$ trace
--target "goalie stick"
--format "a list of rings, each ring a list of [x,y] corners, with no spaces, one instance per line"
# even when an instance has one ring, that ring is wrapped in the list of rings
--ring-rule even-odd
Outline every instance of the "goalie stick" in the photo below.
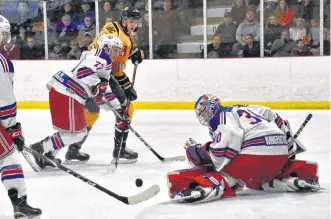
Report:
[[[25,151],[38,157],[55,166],[61,170],[81,180],[91,186],[94,187],[99,190],[120,201],[128,205],[132,205],[140,203],[146,201],[155,196],[160,192],[160,187],[156,184],[148,188],[142,192],[135,195],[129,196],[121,196],[109,190],[95,182],[85,177],[63,165],[53,161],[49,159],[45,156],[25,146],[24,147],[24,151]]]

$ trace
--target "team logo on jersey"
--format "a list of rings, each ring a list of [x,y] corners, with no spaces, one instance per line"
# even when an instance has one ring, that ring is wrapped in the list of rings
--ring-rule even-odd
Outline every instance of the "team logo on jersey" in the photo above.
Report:
[[[116,31],[115,27],[112,25],[108,26],[106,28],[109,33],[115,33]]]

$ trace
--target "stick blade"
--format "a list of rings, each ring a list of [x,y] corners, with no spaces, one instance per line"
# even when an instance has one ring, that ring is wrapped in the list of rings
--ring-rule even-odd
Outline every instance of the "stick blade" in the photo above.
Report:
[[[185,161],[186,159],[186,157],[184,156],[176,156],[174,157],[164,158],[164,160],[162,162],[166,163],[167,162],[181,161]]]
[[[129,197],[127,197],[128,201],[127,205],[132,205],[140,203],[148,200],[155,196],[160,192],[160,187],[156,184],[152,186],[140,193]]]

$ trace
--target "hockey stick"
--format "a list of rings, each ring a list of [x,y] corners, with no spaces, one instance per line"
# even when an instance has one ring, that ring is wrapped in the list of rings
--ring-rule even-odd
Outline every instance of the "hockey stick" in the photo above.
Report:
[[[103,192],[124,203],[128,205],[132,205],[140,203],[144,201],[146,201],[155,196],[160,192],[160,187],[156,184],[150,187],[142,192],[135,195],[126,197],[127,196],[121,196],[109,190],[95,182],[85,177],[74,171],[63,165],[53,161],[49,159],[45,156],[25,146],[24,145],[24,150],[27,152],[36,156],[39,158],[44,160],[55,166],[61,170],[81,180],[91,186]]]
[[[293,137],[289,143],[289,145],[293,145],[295,140],[297,139],[297,138],[305,127],[312,117],[312,114],[308,114],[306,118],[302,124]],[[303,150],[302,148],[297,146],[298,147],[294,150],[293,151],[293,146],[292,146],[290,150],[289,151],[289,157],[291,157],[296,154],[301,153],[305,151],[305,147]]]
[[[22,150],[24,151],[21,151],[21,153],[27,162],[35,172],[40,172],[41,170],[41,168],[32,161],[29,155],[26,151]]]
[[[185,161],[185,156],[177,156],[165,158],[160,155],[144,140],[138,132],[137,133],[129,123],[128,125],[127,125],[129,128],[136,136],[136,137],[140,139],[145,145],[159,160],[163,162],[180,161]],[[107,100],[103,96],[103,101],[107,104],[117,117],[121,118],[121,117],[117,111],[113,109],[113,108]]]

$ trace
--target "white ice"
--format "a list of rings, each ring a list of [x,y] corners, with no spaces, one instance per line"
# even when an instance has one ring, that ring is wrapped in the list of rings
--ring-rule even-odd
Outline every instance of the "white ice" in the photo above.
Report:
[[[203,204],[177,204],[169,201],[167,190],[166,173],[178,169],[182,169],[187,167],[185,162],[180,163],[162,164],[131,132],[128,141],[128,146],[139,152],[139,160],[136,164],[120,165],[115,173],[106,175],[106,167],[112,158],[113,140],[113,129],[114,119],[110,113],[102,112],[101,117],[95,125],[82,151],[89,153],[92,157],[86,165],[73,165],[69,167],[109,189],[122,195],[132,195],[153,184],[160,184],[161,190],[159,195],[143,203],[132,206],[128,206],[73,177],[59,170],[38,173],[34,172],[22,158],[23,165],[28,189],[28,200],[30,205],[41,208],[43,212],[42,219],[165,219],[190,219],[195,218],[204,219],[219,218],[290,219],[308,218],[323,219],[330,218],[330,116],[329,111],[279,111],[280,115],[290,120],[293,129],[296,130],[309,112],[313,112],[313,117],[299,137],[306,146],[308,151],[297,156],[297,158],[318,162],[319,168],[320,183],[326,190],[317,193],[297,194],[283,193],[243,192],[236,197]],[[189,136],[203,142],[209,140],[207,128],[201,126],[196,119],[193,111],[136,111],[132,125],[158,153],[165,157],[183,155],[182,146]],[[27,145],[36,142],[53,133],[49,110],[27,110],[18,112],[18,119],[22,124]],[[0,219],[7,219],[12,218],[12,207],[3,186],[0,186]],[[138,177],[144,180],[143,187],[139,188],[135,187],[135,181]],[[65,149],[58,156],[63,159]]]

